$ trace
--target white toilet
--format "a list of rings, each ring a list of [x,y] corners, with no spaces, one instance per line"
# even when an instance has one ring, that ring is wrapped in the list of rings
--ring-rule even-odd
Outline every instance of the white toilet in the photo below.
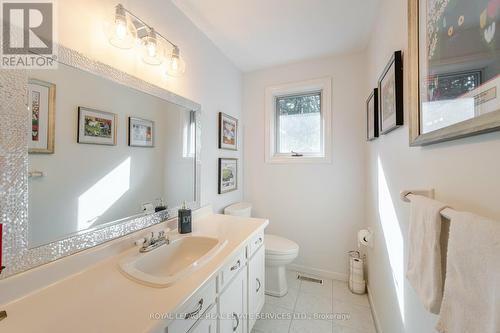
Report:
[[[285,238],[274,235],[265,234],[264,240],[265,248],[266,281],[265,286],[265,293],[271,296],[281,297],[287,294],[288,290],[286,276],[286,271],[285,266],[290,263],[298,256],[299,246],[294,242]],[[251,217],[252,204],[243,202],[241,203],[234,204],[225,208],[224,213],[227,215],[246,217]]]

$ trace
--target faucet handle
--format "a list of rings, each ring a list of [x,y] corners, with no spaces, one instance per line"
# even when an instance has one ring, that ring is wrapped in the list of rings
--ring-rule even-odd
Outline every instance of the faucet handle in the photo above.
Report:
[[[165,236],[165,231],[161,230],[162,231],[159,231],[158,235],[158,239],[164,238]]]
[[[134,241],[134,245],[139,246],[143,246],[147,241],[147,237],[144,237],[140,238]]]

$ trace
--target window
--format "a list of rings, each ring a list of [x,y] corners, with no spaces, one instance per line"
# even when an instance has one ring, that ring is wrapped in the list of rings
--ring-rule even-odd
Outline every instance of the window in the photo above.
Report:
[[[299,154],[310,153],[321,154],[322,135],[321,124],[321,91],[296,95],[276,97],[276,144],[275,152],[282,154],[293,153]]]
[[[271,163],[289,163],[330,162],[331,112],[331,79],[322,79],[270,87],[266,91],[266,162]]]

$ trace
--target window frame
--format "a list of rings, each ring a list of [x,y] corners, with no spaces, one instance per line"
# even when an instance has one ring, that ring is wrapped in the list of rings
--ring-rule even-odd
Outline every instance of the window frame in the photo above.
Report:
[[[332,159],[331,153],[332,143],[332,128],[331,87],[332,81],[330,77],[316,79],[303,81],[272,86],[266,88],[265,124],[266,128],[265,133],[265,159],[266,163],[279,163],[283,164],[292,163],[331,163]],[[304,153],[298,152],[303,156],[294,156],[290,153],[281,153],[277,152],[278,132],[277,111],[277,98],[296,95],[305,95],[320,92],[320,97],[321,137],[321,153]]]

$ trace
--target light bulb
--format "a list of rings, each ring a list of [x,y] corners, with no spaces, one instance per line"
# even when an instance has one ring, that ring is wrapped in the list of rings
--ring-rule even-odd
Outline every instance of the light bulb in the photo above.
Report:
[[[172,53],[167,66],[167,74],[171,76],[178,77],[183,75],[185,71],[185,63],[183,59],[182,59],[180,55],[180,51],[178,47],[174,46]]]
[[[154,29],[150,28],[147,36],[143,38],[143,43],[142,60],[146,63],[152,65],[160,65],[164,60],[158,41],[156,33]]]
[[[124,7],[120,4],[116,6],[114,20],[110,23],[105,26],[108,39],[111,44],[116,47],[123,49],[129,49],[133,47],[135,43],[136,33],[135,28],[129,23],[127,19],[127,15]]]
[[[171,68],[173,72],[174,70],[176,73],[179,69],[179,58],[175,57],[173,59],[172,57],[172,61]]]
[[[156,44],[151,42],[148,42],[147,47],[146,45],[148,56],[151,57],[155,57],[156,55]]]
[[[122,40],[126,38],[127,32],[127,30],[126,23],[121,20],[117,20],[115,23],[115,33],[117,38]]]

